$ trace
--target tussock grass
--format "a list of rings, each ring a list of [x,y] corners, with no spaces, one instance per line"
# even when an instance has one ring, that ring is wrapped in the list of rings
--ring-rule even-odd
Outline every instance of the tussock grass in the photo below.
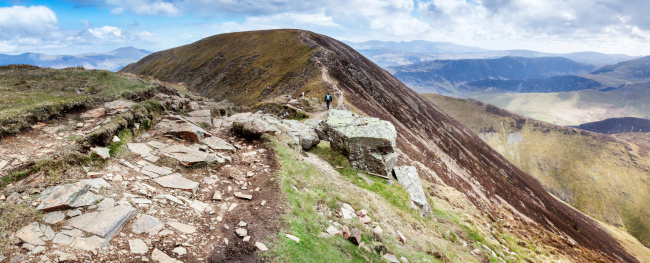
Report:
[[[3,95],[0,99],[0,137],[11,135],[28,128],[37,121],[45,122],[52,118],[61,117],[69,113],[82,111],[103,102],[121,98],[132,99],[138,99],[152,95],[156,86],[146,84],[134,77],[128,77],[108,71],[100,70],[87,70],[80,68],[54,69],[23,65],[0,66],[0,91]]]

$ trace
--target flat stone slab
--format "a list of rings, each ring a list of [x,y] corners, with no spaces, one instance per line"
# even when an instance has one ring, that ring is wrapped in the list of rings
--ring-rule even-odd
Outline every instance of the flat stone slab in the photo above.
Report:
[[[136,219],[135,221],[131,226],[131,231],[135,234],[147,233],[150,235],[154,235],[164,228],[164,224],[159,221],[155,218],[151,216],[147,215],[143,215]]]
[[[426,196],[421,185],[420,179],[417,170],[414,166],[395,166],[393,172],[398,181],[402,184],[404,189],[409,193],[412,203],[412,208],[419,208],[423,215],[428,215],[430,211],[430,207],[426,198]]]
[[[177,222],[168,222],[167,224],[173,228],[176,229],[181,232],[187,234],[191,234],[195,232],[196,232],[196,228],[193,226]]]
[[[109,159],[110,157],[110,149],[105,147],[93,147],[95,148],[91,148],[91,151],[99,156],[100,158],[105,159]]]
[[[41,202],[37,208],[39,210],[48,211],[62,208],[66,208],[70,207],[73,202],[80,196],[87,192],[91,188],[88,184],[80,182],[78,183],[61,185],[48,188],[41,193]]]
[[[134,239],[128,241],[131,253],[138,254],[146,254],[148,251],[148,247],[147,245],[143,240],[139,239]]]
[[[101,200],[104,199],[104,196],[92,193],[93,192],[88,191],[82,195],[77,198],[70,206],[75,208],[80,207],[82,207],[92,205]]]
[[[97,251],[103,247],[103,246],[108,245],[108,240],[105,239],[97,236],[93,236],[86,238],[79,237],[75,240],[73,245],[72,246],[78,249],[84,250],[87,251]]]
[[[75,240],[74,238],[66,234],[61,233],[57,233],[52,241],[54,243],[60,245],[68,246],[69,245]]]
[[[111,185],[102,178],[92,178],[94,179],[89,179],[81,180],[80,182],[88,185],[92,188],[96,189],[100,189],[104,188],[106,189],[111,188]]]
[[[45,223],[52,224],[57,224],[57,223],[62,221],[65,219],[65,215],[64,213],[59,211],[54,211],[56,212],[51,212],[46,215],[43,220]]]
[[[172,173],[173,171],[170,169],[149,164],[150,165],[146,165],[143,167],[141,172],[147,171],[148,172],[154,173],[160,175],[168,175]]]
[[[191,142],[196,142],[200,141],[206,137],[212,136],[204,129],[185,120],[181,117],[177,117],[182,120],[164,120],[158,123],[155,128],[162,131],[166,134],[172,135]]]
[[[224,140],[220,138],[215,136],[216,137],[209,137],[202,140],[202,143],[206,144],[209,147],[214,150],[221,150],[226,151],[235,152],[235,148],[230,144]]]
[[[182,164],[186,166],[205,161],[208,157],[208,153],[200,151],[196,148],[192,148],[181,145],[173,145],[160,149],[160,153],[164,156],[178,160]]]
[[[191,190],[193,193],[197,191],[199,184],[198,182],[195,182],[183,177],[179,173],[169,175],[153,179],[153,181],[159,184],[164,187],[171,188],[187,190]]]
[[[35,222],[32,223],[22,228],[16,232],[16,237],[20,238],[23,241],[30,244],[37,246],[41,245],[45,245],[45,243],[40,237],[44,236],[44,235],[40,228],[39,223]]]
[[[166,263],[184,263],[169,256],[163,252],[157,249],[154,249],[151,255],[151,258],[153,262]]]
[[[137,212],[137,210],[129,206],[121,205],[99,212],[95,212],[89,213],[73,218],[69,220],[69,225],[76,228],[92,233],[96,234],[108,240],[112,239],[112,236],[121,231],[124,226]]]
[[[149,156],[152,150],[147,144],[143,143],[127,143],[127,148],[131,151],[142,156]]]
[[[252,195],[248,194],[245,194],[240,192],[236,192],[234,193],[235,197],[242,199],[249,200],[253,199],[252,198]]]
[[[211,117],[211,113],[210,110],[195,110],[197,111],[192,111],[186,114],[189,116],[192,117]]]

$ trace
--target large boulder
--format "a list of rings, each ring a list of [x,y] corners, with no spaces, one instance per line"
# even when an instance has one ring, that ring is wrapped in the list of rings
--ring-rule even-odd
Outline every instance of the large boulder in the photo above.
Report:
[[[421,185],[417,170],[414,166],[396,166],[393,171],[393,175],[397,180],[409,194],[411,198],[412,204],[411,204],[414,209],[419,209],[423,216],[428,216],[430,212],[430,207],[426,198],[426,196]]]
[[[292,139],[294,143],[301,146],[304,150],[308,150],[317,145],[320,141],[319,136],[313,128],[307,125],[296,120],[282,120],[282,122],[288,129],[288,134]]]
[[[257,113],[253,114],[241,114],[233,115],[234,119],[233,124],[233,131],[238,134],[245,137],[254,138],[260,137],[263,134],[267,134],[274,135],[281,132],[276,126],[272,124],[273,121],[277,122],[277,119],[271,118],[267,116]]]
[[[323,123],[323,131],[329,139],[332,148],[342,153],[348,157],[352,166],[357,169],[363,169],[383,175],[389,175],[397,159],[397,153],[395,153],[397,133],[392,123],[375,118],[367,117],[362,117],[349,111],[331,109],[328,112],[327,120]]]

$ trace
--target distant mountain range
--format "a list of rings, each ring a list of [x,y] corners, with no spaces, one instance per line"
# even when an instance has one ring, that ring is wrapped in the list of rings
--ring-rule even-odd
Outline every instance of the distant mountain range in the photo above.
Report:
[[[602,121],[586,123],[580,125],[575,127],[581,129],[604,134],[631,133],[633,132],[646,133],[650,132],[650,120],[642,118],[628,117],[624,117],[620,118],[612,118],[606,119]]]
[[[597,66],[602,66],[639,58],[621,54],[606,54],[595,52],[579,52],[563,54],[547,53],[528,50],[489,50],[476,47],[465,46],[447,42],[434,42],[417,40],[417,41],[400,42],[384,41],[368,41],[359,43],[349,42],[345,42],[350,46],[382,67],[399,66],[434,60],[480,59],[492,59],[508,56],[532,58],[541,57],[562,57],[586,64],[593,64]]]
[[[27,64],[42,67],[61,68],[82,66],[87,69],[103,69],[113,71],[117,71],[127,65],[139,60],[152,52],[147,50],[130,47],[123,47],[115,50],[102,53],[91,53],[75,55],[50,55],[39,53],[26,53],[18,55],[10,55],[0,54],[0,66],[14,64]]]
[[[522,57],[505,57],[496,59],[437,60],[402,66],[391,67],[387,70],[418,93],[435,93],[463,97],[476,93],[480,94],[500,92],[554,92],[588,88],[600,88],[602,85],[595,81],[579,77],[565,75],[584,74],[594,70],[595,66],[580,63],[564,58],[554,57],[526,58]],[[549,77],[554,77],[548,80],[530,81],[525,81],[531,79],[543,79]],[[570,83],[567,85],[559,85],[557,84]],[[581,83],[575,86],[574,83]]]

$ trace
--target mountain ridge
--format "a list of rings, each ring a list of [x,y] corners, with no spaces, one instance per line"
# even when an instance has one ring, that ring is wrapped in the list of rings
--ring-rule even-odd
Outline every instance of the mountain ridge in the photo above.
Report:
[[[459,123],[451,118],[434,105],[413,91],[387,72],[343,43],[325,36],[306,31],[294,30],[273,30],[235,33],[209,37],[189,45],[151,54],[137,63],[125,67],[122,72],[147,75],[178,83],[184,79],[199,79],[188,83],[189,89],[218,100],[227,99],[244,106],[254,106],[261,98],[284,94],[296,96],[304,91],[311,97],[321,97],[325,91],[335,92],[335,100],[344,100],[345,106],[355,111],[392,122],[398,132],[397,144],[399,149],[412,160],[420,162],[433,171],[447,184],[468,196],[475,206],[494,218],[505,217],[505,213],[489,212],[504,204],[515,214],[530,219],[549,231],[589,248],[603,252],[615,260],[636,261],[620,245],[591,219],[553,198],[530,176],[518,169]],[[259,41],[279,48],[261,53],[256,52]],[[224,46],[241,46],[243,44],[251,47],[245,51],[240,49],[228,50]],[[273,62],[280,69],[263,68]],[[216,77],[217,82],[205,81],[210,77]],[[240,85],[227,81],[235,78]],[[260,82],[267,84],[260,87]],[[299,65],[296,69],[290,66]]]
[[[39,53],[33,53],[29,52],[18,55],[10,55],[0,54],[0,66],[15,64],[27,64],[41,67],[62,68],[81,66],[88,69],[102,69],[116,71],[128,64],[138,60],[153,52],[142,49],[139,49],[129,46],[101,53],[87,53],[75,55],[51,55]]]

